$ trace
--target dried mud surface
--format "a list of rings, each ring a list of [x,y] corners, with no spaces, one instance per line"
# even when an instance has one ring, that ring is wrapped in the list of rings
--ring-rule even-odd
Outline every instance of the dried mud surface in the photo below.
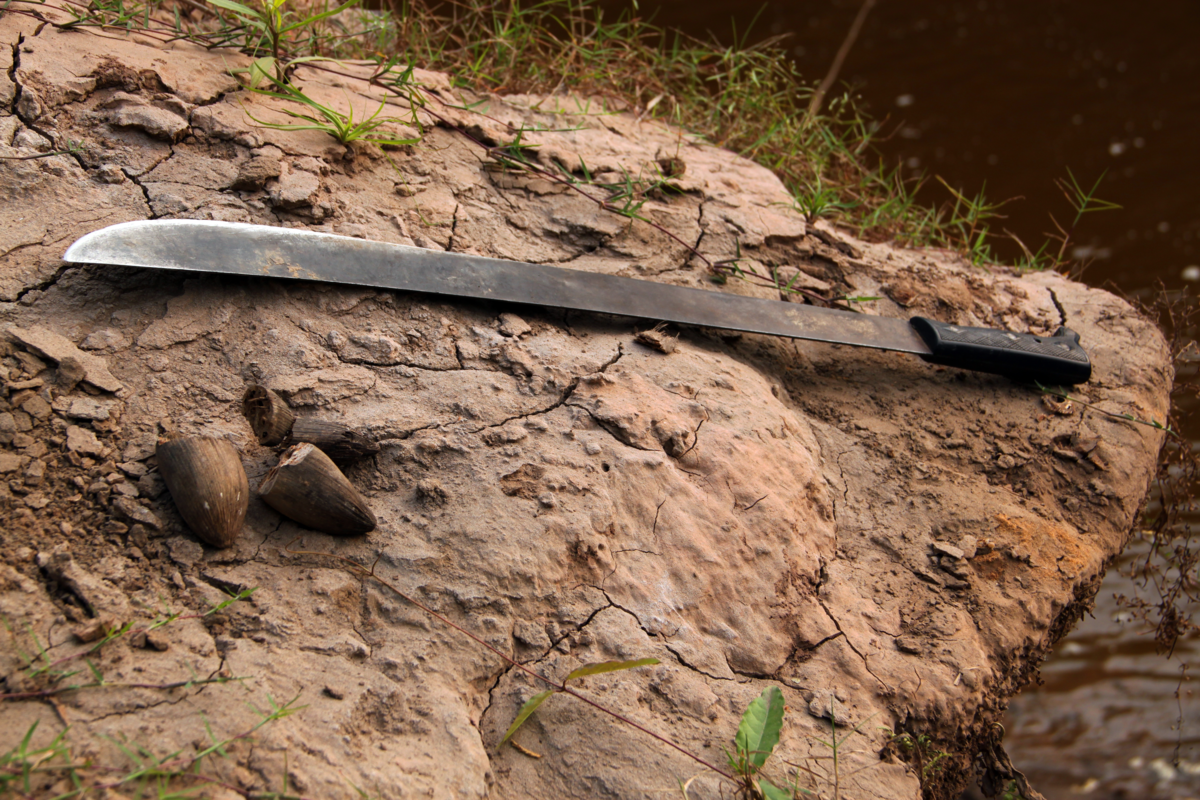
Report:
[[[37,639],[51,661],[81,651],[97,620],[144,626],[170,609],[184,616],[143,636],[124,636],[91,656],[110,686],[2,702],[1,753],[38,721],[37,742],[64,730],[77,757],[120,766],[119,739],[186,753],[252,728],[269,697],[306,706],[229,747],[230,758],[210,764],[229,796],[288,787],[307,796],[454,797],[651,796],[701,772],[694,762],[568,697],[552,697],[516,736],[539,760],[496,745],[523,701],[541,688],[491,654],[331,559],[287,553],[291,546],[345,556],[366,565],[521,662],[558,678],[586,662],[656,656],[660,666],[584,680],[589,696],[721,765],[745,705],[769,684],[781,687],[790,709],[771,775],[782,777],[784,760],[810,769],[800,784],[824,792],[834,783],[825,745],[831,720],[862,727],[841,752],[841,794],[862,798],[952,797],[970,775],[1004,705],[1089,604],[1107,562],[1121,549],[1149,486],[1162,434],[1098,412],[1163,418],[1172,377],[1163,337],[1121,300],[1051,273],[1024,277],[972,269],[947,252],[896,250],[805,225],[770,172],[659,124],[624,114],[550,114],[563,98],[460,98],[440,75],[421,74],[448,125],[425,116],[421,144],[388,154],[341,146],[323,134],[260,129],[245,116],[277,114],[226,76],[239,56],[63,31],[11,13],[0,18],[0,156],[29,156],[75,140],[78,154],[0,162],[0,380],[0,515],[0,613],[7,625],[0,663],[5,693],[40,692],[47,683],[27,670]],[[552,182],[496,170],[474,138],[499,144],[520,124],[555,130],[527,135],[542,162],[638,175],[665,157],[683,162],[677,193],[649,202],[643,213],[714,259],[741,255],[824,291],[880,296],[866,312],[1049,332],[1065,323],[1084,336],[1096,374],[1078,393],[1095,407],[1052,403],[1002,378],[940,369],[901,355],[685,329],[672,355],[637,344],[631,321],[332,286],[63,264],[61,253],[79,235],[123,220],[181,216],[283,225],[770,297],[752,284],[715,285],[683,245],[648,226],[630,223]],[[362,426],[383,442],[382,452],[347,469],[381,522],[371,535],[341,539],[299,528],[254,499],[239,544],[223,551],[202,545],[181,521],[155,470],[154,441],[164,428],[226,437],[238,447],[253,488],[275,461],[239,416],[242,387],[256,381],[277,390],[297,412]],[[925,735],[949,757],[925,783],[889,740],[900,730]],[[310,74],[304,90],[335,105],[366,91],[364,83]],[[253,596],[209,617],[197,616],[232,591],[255,588]],[[702,773],[689,795],[720,797],[719,780]],[[220,675],[239,681],[155,688]],[[482,99],[485,116],[449,106]]]

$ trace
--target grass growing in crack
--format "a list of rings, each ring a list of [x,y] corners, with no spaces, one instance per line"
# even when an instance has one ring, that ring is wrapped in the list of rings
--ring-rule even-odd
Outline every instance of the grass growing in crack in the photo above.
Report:
[[[137,626],[131,621],[111,627],[104,631],[100,639],[87,648],[58,658],[53,658],[30,627],[24,632],[34,652],[29,652],[19,641],[17,635],[8,620],[2,621],[18,657],[26,664],[21,668],[25,679],[38,688],[23,691],[0,693],[0,701],[20,700],[51,697],[68,692],[106,687],[115,688],[137,688],[166,690],[236,681],[241,679],[215,675],[204,678],[193,675],[185,680],[162,683],[133,683],[108,681],[90,657],[98,653],[106,646],[122,638],[137,634],[146,635],[180,620],[200,619],[219,612],[235,603],[249,598],[256,589],[250,588],[230,596],[201,613],[189,614],[168,611],[145,625]],[[67,682],[71,678],[84,673],[82,668],[63,668],[81,661],[91,680]]]
[[[329,64],[338,65],[338,60],[324,54],[315,26],[359,4],[362,0],[351,0],[313,14],[295,16],[288,7],[289,0],[261,0],[252,7],[232,0],[208,0],[211,4],[231,15],[234,21],[223,30],[225,37],[241,34],[241,50],[254,57],[248,67],[232,69],[231,74],[243,76],[245,87],[253,93],[301,106],[300,112],[284,105],[280,110],[300,123],[275,123],[262,120],[245,111],[246,116],[262,127],[290,131],[320,130],[344,144],[361,141],[383,147],[398,147],[417,143],[421,137],[401,138],[379,135],[380,128],[393,123],[420,127],[414,110],[422,104],[412,82],[414,66],[410,61],[406,69],[398,69],[398,57],[377,61],[377,69],[372,77],[409,102],[407,118],[383,115],[389,101],[385,96],[373,113],[357,119],[349,96],[345,113],[317,101],[305,93],[293,80],[294,71],[302,65]]]
[[[249,706],[260,719],[253,727],[229,737],[219,738],[206,718],[204,724],[210,743],[193,753],[182,750],[161,754],[151,746],[123,739],[103,737],[123,753],[130,766],[120,768],[74,759],[68,741],[69,727],[58,734],[49,744],[35,747],[32,743],[39,723],[30,726],[16,747],[0,755],[0,796],[55,797],[61,800],[91,795],[171,798],[194,797],[219,788],[241,791],[201,772],[203,763],[215,756],[226,758],[228,746],[249,738],[264,726],[303,709],[295,704],[298,696],[280,705],[268,694],[266,709]],[[199,613],[185,614],[168,610],[145,625],[115,624],[94,644],[77,652],[54,659],[31,630],[25,631],[33,652],[23,652],[11,625],[4,623],[24,664],[21,677],[39,688],[0,694],[0,702],[51,698],[64,693],[86,689],[125,688],[168,690],[235,682],[243,679],[218,674],[159,683],[136,683],[108,681],[91,657],[116,641],[139,634],[148,634],[180,621],[208,617],[250,597],[256,589],[241,590]],[[285,785],[283,793],[263,793],[255,797],[291,797]],[[71,681],[78,674],[91,679]]]
[[[859,204],[854,201],[843,200],[838,188],[827,184],[819,173],[812,178],[793,188],[792,195],[795,209],[801,213],[810,225],[821,218],[845,215],[854,210]]]
[[[944,766],[944,759],[948,757],[949,753],[936,747],[928,735],[922,734],[915,737],[908,733],[901,733],[893,737],[892,742],[900,748],[909,758],[916,772],[919,782],[923,789],[932,778],[941,771]]]
[[[349,0],[332,8],[327,7],[314,14],[296,16],[288,5],[289,0],[260,0],[252,5],[246,5],[235,0],[207,0],[211,5],[228,13],[233,20],[221,30],[229,45],[240,39],[240,48],[257,57],[251,69],[264,76],[273,73],[276,81],[287,84],[288,69],[300,60],[320,56],[320,54],[298,55],[297,51],[313,49],[316,25],[358,4],[361,0]],[[257,86],[256,75],[251,75],[252,85]]]
[[[77,762],[71,751],[67,737],[69,728],[62,731],[47,745],[35,747],[32,742],[38,726],[36,721],[29,727],[18,745],[0,756],[0,796],[52,797],[62,800],[90,795],[177,798],[202,796],[208,791],[223,789],[242,794],[239,789],[200,772],[205,762],[214,756],[228,758],[227,749],[234,743],[249,739],[264,726],[296,713],[305,707],[295,705],[299,695],[280,705],[268,694],[266,710],[249,706],[259,717],[259,721],[247,730],[219,739],[205,719],[205,728],[210,743],[192,754],[180,749],[160,756],[151,746],[123,739],[104,737],[122,752],[131,766],[123,768],[101,766],[89,761]],[[284,792],[257,794],[253,796],[282,798],[289,797],[285,781]]]
[[[383,126],[393,123],[408,124],[416,122],[415,116],[408,120],[390,116],[380,116],[388,102],[383,99],[373,113],[356,121],[352,101],[347,97],[348,112],[344,113],[320,103],[306,95],[300,88],[291,83],[285,83],[270,75],[262,74],[270,82],[274,89],[251,88],[257,94],[299,104],[309,111],[294,111],[284,106],[279,110],[302,123],[275,123],[261,120],[245,110],[246,116],[262,127],[280,130],[294,131],[317,130],[325,132],[344,145],[359,141],[383,147],[398,147],[419,142],[421,137],[399,138],[379,135],[377,131]]]

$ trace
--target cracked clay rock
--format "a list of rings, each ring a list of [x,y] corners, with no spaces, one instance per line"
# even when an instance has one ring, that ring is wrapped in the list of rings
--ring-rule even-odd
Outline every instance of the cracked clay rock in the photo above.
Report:
[[[0,752],[11,749],[37,720],[37,744],[67,730],[74,759],[125,768],[118,739],[170,753],[250,731],[270,699],[305,707],[236,742],[202,769],[233,794],[288,789],[312,797],[347,797],[356,785],[381,798],[647,797],[670,794],[691,777],[691,798],[730,796],[731,786],[682,754],[568,696],[552,696],[514,737],[530,755],[498,743],[524,701],[545,687],[330,554],[359,563],[529,668],[556,679],[587,663],[655,657],[659,665],[579,680],[580,692],[722,768],[744,707],[767,686],[781,687],[788,707],[781,741],[765,772],[821,793],[834,783],[825,740],[831,726],[862,725],[840,751],[840,793],[851,798],[956,797],[1008,701],[1087,606],[1145,499],[1163,434],[1107,414],[1163,419],[1173,378],[1166,345],[1154,326],[1117,298],[1050,273],[1019,278],[1000,268],[981,273],[951,255],[864,243],[790,213],[785,190],[770,172],[659,123],[620,114],[556,118],[553,98],[457,96],[442,76],[417,72],[431,90],[420,143],[388,154],[339,144],[319,131],[285,132],[253,124],[280,112],[227,77],[241,56],[65,31],[7,12],[0,29],[0,154],[31,156],[41,140],[80,143],[77,155],[0,161],[0,378],[1,613],[13,642],[0,649],[5,692]],[[772,292],[748,282],[716,286],[686,240],[712,261],[735,256],[819,293],[879,296],[864,312],[1051,333],[1064,322],[1081,334],[1096,366],[1077,403],[1054,404],[1003,378],[936,367],[899,354],[684,329],[670,354],[634,341],[645,325],[581,314],[307,283],[63,265],[66,244],[103,225],[161,215],[272,224],[542,263],[769,298]],[[220,551],[201,544],[182,522],[156,471],[154,443],[163,430],[223,437],[237,445],[253,489],[278,457],[256,443],[239,410],[247,383],[273,388],[297,414],[341,422],[377,437],[381,452],[345,468],[379,520],[371,534],[340,539],[300,528],[254,498],[237,545]],[[665,153],[682,162],[677,192],[649,200],[641,211],[664,230],[615,216],[551,180],[492,169],[476,140],[500,140],[519,125],[545,163],[588,164],[593,175],[644,174]],[[168,608],[183,616],[150,632],[119,637],[91,657],[110,686],[43,696],[48,684],[23,669],[35,635],[52,660],[89,648],[113,624],[142,628]],[[371,102],[365,82],[303,70],[305,92],[326,103]],[[948,756],[925,784],[892,737],[923,734]],[[200,615],[234,591],[255,591],[217,614]]]

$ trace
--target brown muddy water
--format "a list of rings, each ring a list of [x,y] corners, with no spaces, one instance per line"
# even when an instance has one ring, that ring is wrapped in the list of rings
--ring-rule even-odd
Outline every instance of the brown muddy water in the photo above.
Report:
[[[1200,1],[1156,0],[1149,2],[1023,0],[958,2],[877,0],[840,74],[890,136],[879,148],[890,164],[902,163],[908,175],[940,176],[969,195],[982,191],[993,200],[1013,199],[999,224],[1036,250],[1052,228],[1051,215],[1066,224],[1074,214],[1053,182],[1071,172],[1089,186],[1103,174],[1098,196],[1124,208],[1086,216],[1076,231],[1072,257],[1089,263],[1082,280],[1149,300],[1162,286],[1174,293],[1200,287],[1200,165],[1196,150],[1200,121]],[[1154,596],[1113,569],[1100,592],[1093,618],[1085,619],[1057,648],[1041,670],[1042,686],[1031,686],[1009,705],[1006,746],[1015,764],[1047,798],[1200,798],[1200,705],[1179,670],[1188,660],[1200,676],[1200,642],[1183,640],[1170,660],[1155,652],[1152,634],[1113,599],[1115,594]],[[736,32],[752,42],[782,34],[802,73],[815,83],[825,76],[862,0],[757,3],[732,0],[640,0],[639,14],[661,25],[730,44]],[[950,199],[945,189],[931,180],[920,196],[931,206]],[[1200,449],[1200,414],[1183,432]],[[629,0],[601,1],[608,13],[629,8]],[[1020,252],[1011,240],[998,248],[1010,260]],[[1145,552],[1135,542],[1123,565]]]

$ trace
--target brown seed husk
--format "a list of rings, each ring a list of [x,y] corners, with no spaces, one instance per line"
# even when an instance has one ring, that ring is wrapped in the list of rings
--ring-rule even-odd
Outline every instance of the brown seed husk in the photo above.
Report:
[[[272,391],[260,385],[252,384],[247,389],[243,398],[243,412],[260,444],[266,446],[275,446],[281,444],[290,433],[295,419],[294,415],[283,399]]]
[[[248,480],[237,450],[225,439],[188,436],[159,441],[156,451],[159,471],[185,523],[204,541],[216,547],[223,548],[233,545],[243,526],[249,502]]]
[[[336,535],[351,535],[369,532],[377,526],[375,517],[360,494],[326,454],[310,443],[302,443],[289,448],[259,486],[259,493],[263,500],[275,510],[309,528]]]
[[[635,335],[635,341],[665,354],[671,354],[677,349],[678,341],[676,336],[665,333],[666,323],[660,323],[652,329],[639,332]]]
[[[340,423],[310,418],[300,418],[295,420],[290,433],[283,443],[286,447],[296,443],[310,443],[318,447],[336,462],[342,462],[377,453],[380,449],[379,445],[371,438]]]

